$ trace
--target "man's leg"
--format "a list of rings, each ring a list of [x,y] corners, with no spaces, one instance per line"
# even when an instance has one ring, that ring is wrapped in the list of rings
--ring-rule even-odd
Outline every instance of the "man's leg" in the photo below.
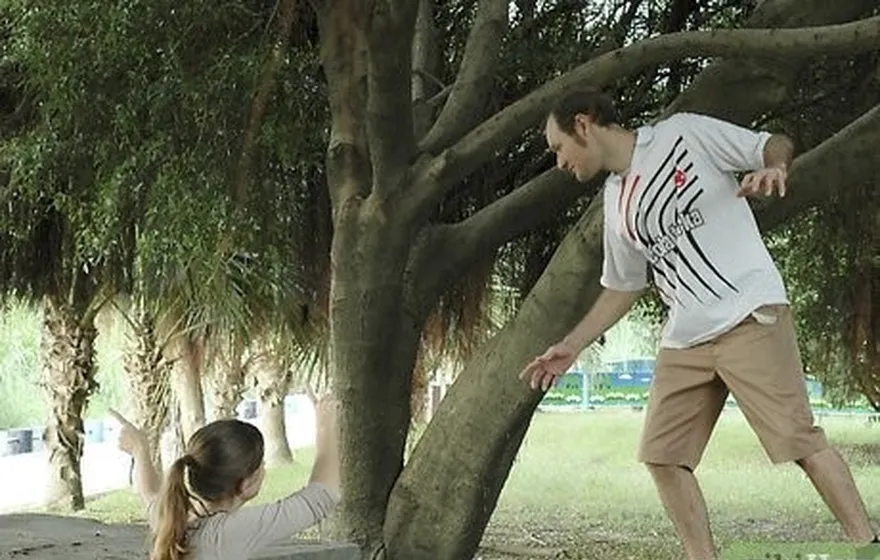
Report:
[[[639,455],[639,461],[646,463],[658,490],[659,496],[690,560],[714,560],[716,556],[705,501],[693,472],[699,462],[727,395],[727,389],[715,374],[712,354],[707,346],[684,350],[662,349],[658,357],[650,392]]]
[[[864,503],[856,486],[848,466],[836,450],[829,447],[797,461],[798,465],[802,467],[829,508],[841,524],[848,537],[856,543],[865,544],[872,541],[876,534],[871,526]]]
[[[764,325],[751,318],[717,341],[719,373],[726,383],[773,463],[795,462],[802,467],[832,512],[840,522],[849,538],[858,543],[868,543],[875,537],[865,507],[846,463],[828,444],[822,429],[815,425],[809,401],[791,312],[789,306],[766,306],[761,312],[772,319]]]
[[[676,465],[647,464],[667,514],[675,527],[689,560],[714,560],[716,556],[714,542],[712,537],[707,508],[704,498],[696,478],[690,468]]]

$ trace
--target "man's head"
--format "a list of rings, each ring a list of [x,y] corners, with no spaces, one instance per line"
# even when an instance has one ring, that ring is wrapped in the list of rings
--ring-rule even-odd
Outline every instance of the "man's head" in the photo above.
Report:
[[[578,181],[587,181],[604,169],[607,163],[607,147],[599,140],[600,130],[618,124],[618,119],[614,105],[610,98],[597,90],[585,89],[571,92],[561,96],[551,108],[546,123],[545,133],[549,149],[556,154],[558,167],[574,174]]]

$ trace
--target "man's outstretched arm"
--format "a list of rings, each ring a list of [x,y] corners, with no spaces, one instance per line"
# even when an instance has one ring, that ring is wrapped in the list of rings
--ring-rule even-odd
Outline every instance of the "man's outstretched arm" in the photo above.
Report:
[[[632,291],[620,291],[605,288],[590,310],[572,331],[559,343],[550,347],[546,352],[529,363],[520,374],[521,379],[528,380],[532,389],[548,390],[555,378],[566,373],[583,350],[599,338],[625,315],[644,292],[644,290]]]

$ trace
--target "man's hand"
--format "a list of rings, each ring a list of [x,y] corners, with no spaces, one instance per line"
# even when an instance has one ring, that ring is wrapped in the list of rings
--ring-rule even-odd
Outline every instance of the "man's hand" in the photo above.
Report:
[[[771,167],[751,172],[744,177],[736,196],[740,197],[760,195],[771,196],[777,191],[780,197],[784,197],[786,192],[786,187],[785,182],[787,177],[787,173],[785,169],[781,167]]]
[[[546,352],[529,363],[520,374],[520,379],[530,380],[531,389],[536,389],[540,386],[543,391],[547,391],[554,382],[556,378],[566,373],[576,360],[579,352],[570,341],[565,340],[550,347]]]

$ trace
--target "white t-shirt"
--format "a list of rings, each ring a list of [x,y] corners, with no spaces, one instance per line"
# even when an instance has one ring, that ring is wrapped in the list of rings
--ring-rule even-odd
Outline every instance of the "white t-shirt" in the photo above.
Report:
[[[750,130],[724,121],[691,113],[679,113],[653,126],[639,127],[630,171],[623,177],[612,173],[606,181],[604,192],[604,260],[601,284],[610,290],[633,291],[647,287],[649,271],[664,302],[669,306],[669,316],[661,340],[661,347],[683,348],[706,342],[731,329],[761,305],[789,303],[782,278],[765,245],[746,199],[735,196],[740,184],[733,173],[764,168],[763,149],[770,134]]]

